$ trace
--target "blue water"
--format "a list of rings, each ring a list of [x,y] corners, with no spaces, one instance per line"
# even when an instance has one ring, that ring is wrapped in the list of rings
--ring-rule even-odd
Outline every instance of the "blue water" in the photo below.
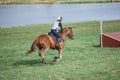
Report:
[[[59,16],[59,15],[63,17],[63,22],[80,22],[84,21],[99,20],[120,20],[120,3],[99,3],[95,4],[20,4],[4,5],[0,5],[0,26],[3,27],[8,27],[22,25],[32,24],[36,24],[53,23],[56,19],[56,17]]]

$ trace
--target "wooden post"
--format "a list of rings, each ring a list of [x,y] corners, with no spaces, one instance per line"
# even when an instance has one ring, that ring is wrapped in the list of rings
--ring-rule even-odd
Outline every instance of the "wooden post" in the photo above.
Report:
[[[102,38],[102,24],[103,26],[102,21],[101,19],[100,24],[100,41],[101,49],[103,47]]]

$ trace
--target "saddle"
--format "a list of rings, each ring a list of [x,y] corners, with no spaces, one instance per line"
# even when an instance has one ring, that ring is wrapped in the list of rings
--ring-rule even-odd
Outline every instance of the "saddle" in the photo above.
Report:
[[[55,42],[58,43],[58,39],[53,33],[49,32],[48,31],[48,35],[50,35]]]

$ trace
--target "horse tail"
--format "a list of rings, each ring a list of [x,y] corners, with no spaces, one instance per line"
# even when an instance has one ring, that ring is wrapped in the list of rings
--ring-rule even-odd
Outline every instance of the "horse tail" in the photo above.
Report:
[[[32,43],[31,48],[28,52],[29,53],[33,52],[34,50],[35,52],[36,46],[36,42],[35,44],[36,40]]]

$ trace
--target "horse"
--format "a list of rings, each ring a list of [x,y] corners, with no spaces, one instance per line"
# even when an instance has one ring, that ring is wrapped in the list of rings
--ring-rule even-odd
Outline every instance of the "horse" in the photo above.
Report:
[[[53,49],[58,50],[59,55],[57,56],[59,57],[54,57],[53,61],[55,62],[61,60],[64,46],[65,44],[64,43],[67,37],[68,36],[71,40],[75,40],[74,39],[73,31],[71,27],[67,27],[65,28],[61,31],[58,33],[61,35],[62,39],[59,43],[60,45],[57,47],[56,48],[56,43],[52,38],[50,35],[44,34],[41,35],[36,38],[33,42],[31,46],[31,48],[27,53],[29,54],[34,51],[35,51],[36,47],[40,48],[39,49],[38,53],[42,60],[42,63],[46,64],[47,62],[47,61],[44,56],[43,53],[45,51],[49,49]]]

